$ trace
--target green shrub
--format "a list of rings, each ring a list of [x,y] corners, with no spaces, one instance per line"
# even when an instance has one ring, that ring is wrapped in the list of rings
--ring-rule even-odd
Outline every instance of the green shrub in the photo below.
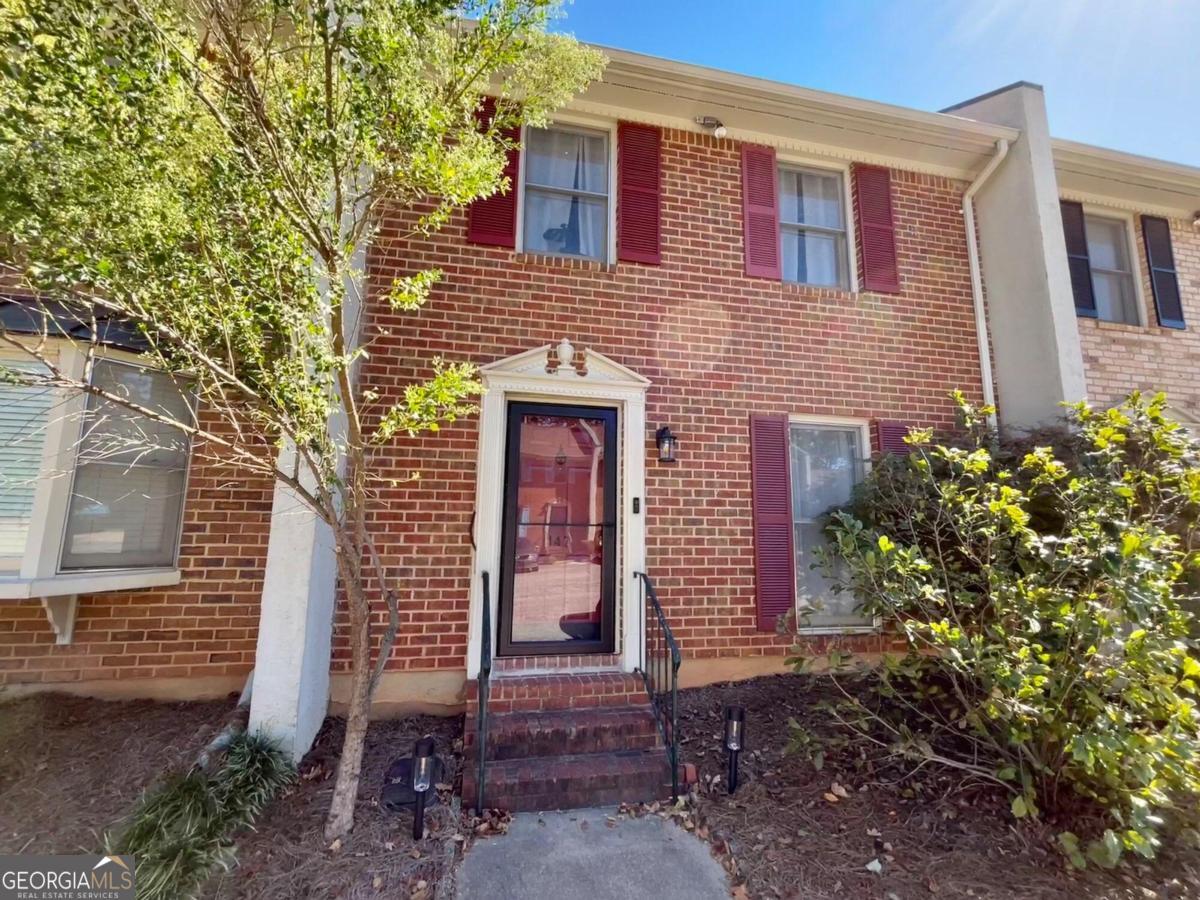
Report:
[[[827,563],[841,590],[851,590],[905,642],[906,652],[892,656],[870,676],[877,703],[858,703],[844,723],[886,737],[891,752],[923,765],[933,762],[960,768],[1008,789],[1016,818],[1052,815],[1073,828],[1060,834],[1061,847],[1074,864],[1114,865],[1128,851],[1152,858],[1166,833],[1192,831],[1200,802],[1200,662],[1189,632],[1197,555],[1194,550],[1200,500],[1200,445],[1165,415],[1165,398],[1134,395],[1119,407],[1097,412],[1082,404],[1070,408],[1074,428],[1051,445],[993,449],[982,415],[956,395],[970,438],[957,446],[934,444],[929,433],[912,432],[909,455],[879,461],[861,486],[851,509],[832,515]]]
[[[238,831],[251,825],[272,798],[294,779],[294,770],[285,755],[266,739],[241,733],[233,738],[219,769],[212,776],[198,769],[182,775],[172,776],[142,799],[119,838],[110,845],[111,852],[135,855],[138,897],[154,900],[193,896],[204,880],[218,868],[231,866],[234,856],[233,838]]]

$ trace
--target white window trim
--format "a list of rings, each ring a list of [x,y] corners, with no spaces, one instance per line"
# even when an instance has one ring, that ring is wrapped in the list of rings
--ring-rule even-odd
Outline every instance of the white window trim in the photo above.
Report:
[[[841,178],[843,214],[845,226],[847,281],[847,287],[832,287],[815,285],[783,279],[785,284],[798,284],[819,289],[848,291],[852,293],[860,292],[856,247],[856,231],[851,182],[851,163],[834,161],[824,158],[777,150],[776,159],[777,194],[779,170],[784,168],[797,169],[808,169],[839,174]],[[780,258],[782,262],[782,227],[780,227]]]
[[[180,516],[180,531],[175,540],[175,558],[170,566],[148,567],[59,570],[74,475],[77,451],[87,399],[86,393],[61,391],[53,405],[54,413],[46,427],[41,466],[31,512],[31,520],[18,575],[0,574],[0,600],[45,598],[172,585],[180,582],[179,556],[184,516]],[[86,363],[86,353],[68,340],[54,341],[58,366],[70,377],[82,377]],[[145,364],[135,354],[110,348],[97,348],[94,356],[144,368]],[[191,456],[189,447],[189,463],[184,485],[185,499],[191,473]]]
[[[1136,235],[1137,217],[1133,212],[1087,203],[1081,203],[1085,221],[1084,225],[1086,242],[1086,217],[1106,219],[1122,223],[1134,292],[1135,310],[1138,320],[1134,323],[1116,322],[1096,316],[1095,321],[1109,325],[1148,328],[1146,307],[1143,286],[1142,268],[1138,251]],[[1089,247],[1089,277],[1091,277],[1092,265]]]
[[[557,126],[582,128],[607,135],[608,179],[608,191],[605,257],[598,260],[590,257],[567,254],[552,254],[534,250],[526,250],[524,244],[525,192],[526,174],[528,170],[527,144],[526,135],[531,126],[522,126],[521,139],[521,156],[518,174],[516,230],[516,251],[548,259],[576,259],[608,265],[617,261],[616,206],[617,174],[617,124],[615,120],[576,113],[563,113],[557,115],[546,127],[552,129]]]
[[[788,416],[789,424],[789,448],[790,446],[790,425],[826,426],[833,428],[857,428],[859,435],[862,470],[864,478],[871,468],[870,420],[858,417],[816,414],[792,414]],[[869,634],[876,633],[882,628],[882,619],[876,616],[872,623],[859,625],[829,625],[803,626],[799,624],[801,614],[799,593],[794,598],[794,610],[797,617],[797,634],[807,636]]]

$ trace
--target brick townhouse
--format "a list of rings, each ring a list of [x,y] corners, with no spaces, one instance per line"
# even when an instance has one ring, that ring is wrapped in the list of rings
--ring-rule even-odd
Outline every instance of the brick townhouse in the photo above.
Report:
[[[779,619],[799,610],[799,645],[815,652],[836,642],[867,653],[881,651],[883,637],[810,568],[822,515],[846,499],[876,453],[896,448],[908,425],[953,426],[952,389],[976,402],[997,401],[1005,427],[1030,427],[1055,418],[1062,400],[1114,401],[1133,388],[1167,389],[1181,418],[1200,422],[1200,170],[1051,138],[1041,88],[1022,82],[940,112],[910,110],[613,50],[603,78],[544,129],[526,129],[510,159],[511,192],[474,204],[438,234],[410,238],[403,213],[386,216],[369,256],[367,325],[377,342],[361,377],[388,399],[427,374],[434,356],[480,365],[486,391],[478,415],[432,437],[402,441],[377,475],[395,482],[378,507],[379,550],[402,584],[401,633],[378,695],[379,708],[458,711],[478,705],[481,665],[493,658],[488,684],[500,756],[522,754],[510,745],[570,731],[580,742],[562,753],[607,748],[602,732],[619,733],[628,747],[660,752],[653,729],[646,730],[644,678],[663,674],[663,623],[678,641],[681,686],[780,671],[796,637],[780,635]],[[345,686],[346,642],[334,615],[335,584],[319,525],[286,514],[287,492],[265,481],[229,481],[176,453],[156,454],[116,483],[111,472],[72,458],[74,439],[62,417],[48,418],[51,398],[0,386],[0,684],[7,693],[53,688],[113,696],[209,697],[239,688],[254,669],[252,723],[277,735],[299,757]],[[435,266],[446,274],[424,310],[401,315],[372,300],[398,275]],[[156,374],[128,365],[118,341],[96,375],[156,395]],[[525,791],[520,759],[501,760],[494,778],[499,797],[512,805],[553,800]],[[660,777],[634,763],[590,758],[588,771],[626,765],[630,783]],[[560,761],[566,801],[612,799],[602,791],[570,791],[570,760]],[[19,300],[0,309],[14,323]]]

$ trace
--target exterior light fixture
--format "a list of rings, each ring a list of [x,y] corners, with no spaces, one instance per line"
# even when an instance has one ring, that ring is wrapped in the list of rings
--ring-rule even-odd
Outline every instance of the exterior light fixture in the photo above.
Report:
[[[567,462],[567,456],[564,448],[560,445],[555,457],[555,464],[559,467],[565,466]]]
[[[724,735],[728,761],[728,772],[727,776],[728,792],[733,795],[738,783],[738,763],[740,751],[745,747],[745,711],[743,707],[737,706],[728,706],[725,710],[725,730]]]
[[[668,426],[664,425],[659,428],[656,433],[656,444],[658,451],[658,461],[664,463],[675,463],[678,444],[677,436],[673,434]]]
[[[698,116],[693,120],[697,125],[706,130],[710,131],[714,138],[721,139],[726,136],[727,130],[723,123],[717,118],[713,116]]]
[[[424,834],[424,817],[426,801],[433,786],[433,777],[436,758],[434,755],[435,745],[434,739],[426,737],[415,742],[413,750],[412,765],[412,788],[415,802],[414,809],[413,838],[420,841]]]

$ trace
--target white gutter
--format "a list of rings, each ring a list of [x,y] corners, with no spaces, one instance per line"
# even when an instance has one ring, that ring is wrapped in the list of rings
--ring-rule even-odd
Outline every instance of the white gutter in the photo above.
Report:
[[[1008,154],[1010,143],[1005,139],[997,139],[995,146],[995,153],[986,165],[970,184],[963,195],[963,211],[964,215],[980,365],[983,399],[986,406],[995,407],[995,396],[989,338],[988,324],[979,259],[973,198],[991,176]],[[997,418],[994,412],[988,416],[989,426],[994,432],[997,426]]]

